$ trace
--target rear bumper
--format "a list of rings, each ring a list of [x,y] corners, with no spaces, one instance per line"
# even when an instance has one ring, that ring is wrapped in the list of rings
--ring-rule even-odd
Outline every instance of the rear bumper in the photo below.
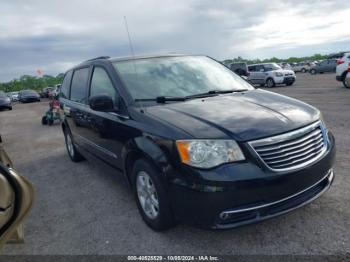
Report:
[[[224,179],[232,177],[232,181],[215,182],[206,180],[195,184],[187,184],[183,181],[171,181],[169,189],[174,213],[180,221],[206,228],[221,229],[232,228],[268,219],[286,213],[311,202],[324,193],[330,186],[334,178],[332,168],[335,157],[335,149],[333,136],[331,138],[330,147],[321,159],[309,166],[295,171],[280,173],[269,171],[259,167],[252,163],[231,164],[225,165],[210,171],[200,171],[203,177],[209,178],[216,175]],[[186,176],[192,174],[183,174]]]
[[[40,101],[40,98],[22,98],[21,101],[24,102],[35,102]]]
[[[284,84],[291,84],[295,82],[296,78],[294,77],[285,77],[283,81]]]
[[[337,74],[336,79],[336,80],[342,82],[343,80],[342,76],[338,76]]]

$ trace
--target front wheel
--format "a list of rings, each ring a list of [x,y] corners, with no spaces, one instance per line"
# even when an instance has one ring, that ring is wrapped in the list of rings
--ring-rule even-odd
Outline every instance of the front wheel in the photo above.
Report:
[[[67,150],[69,156],[73,162],[78,162],[83,160],[84,159],[82,155],[78,152],[73,142],[73,140],[70,132],[66,129],[65,129],[64,133],[66,146]]]
[[[292,86],[294,82],[290,82],[292,83],[287,83],[286,86]]]
[[[302,73],[305,73],[306,71],[305,67],[304,69],[303,67],[301,70]]]
[[[270,88],[274,87],[275,85],[275,83],[273,79],[271,78],[269,78],[266,82],[267,87]]]
[[[313,75],[317,74],[316,73],[316,70],[314,69],[313,69],[309,72]]]
[[[155,231],[160,231],[168,229],[175,225],[173,215],[171,210],[169,197],[165,188],[165,183],[161,179],[161,174],[153,166],[143,159],[138,159],[135,163],[132,171],[133,187],[138,208],[141,215],[146,224]]]

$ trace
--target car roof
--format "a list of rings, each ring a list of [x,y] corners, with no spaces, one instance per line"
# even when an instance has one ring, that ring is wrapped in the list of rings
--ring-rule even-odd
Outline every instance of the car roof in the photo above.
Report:
[[[101,56],[84,61],[81,63],[73,67],[66,71],[68,71],[73,70],[77,68],[89,65],[94,62],[97,61],[107,61],[112,63],[114,62],[123,61],[136,60],[145,59],[156,58],[171,57],[190,56],[204,56],[206,55],[196,54],[185,54],[171,53],[169,54],[165,54],[145,55],[129,56],[117,57]]]
[[[247,66],[250,66],[262,65],[273,64],[277,64],[275,62],[271,62],[269,63],[265,63],[251,64]]]

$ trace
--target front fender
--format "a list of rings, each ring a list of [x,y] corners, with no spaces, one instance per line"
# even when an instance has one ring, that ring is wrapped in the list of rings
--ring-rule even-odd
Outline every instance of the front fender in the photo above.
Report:
[[[170,151],[172,146],[172,142],[167,140],[163,140],[159,138],[153,136],[147,135],[142,136],[134,138],[126,143],[123,148],[121,155],[123,163],[123,170],[128,179],[129,184],[131,184],[130,176],[133,162],[140,158],[145,158],[154,165],[154,167],[158,169],[162,175],[166,176],[166,172],[170,167]]]

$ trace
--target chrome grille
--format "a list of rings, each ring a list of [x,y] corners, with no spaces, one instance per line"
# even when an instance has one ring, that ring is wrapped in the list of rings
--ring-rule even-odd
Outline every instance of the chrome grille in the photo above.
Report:
[[[254,149],[257,154],[267,167],[273,170],[280,171],[295,169],[305,166],[314,162],[318,159],[325,153],[327,146],[324,129],[320,121],[304,128],[284,134],[264,139],[249,142],[250,146]]]

